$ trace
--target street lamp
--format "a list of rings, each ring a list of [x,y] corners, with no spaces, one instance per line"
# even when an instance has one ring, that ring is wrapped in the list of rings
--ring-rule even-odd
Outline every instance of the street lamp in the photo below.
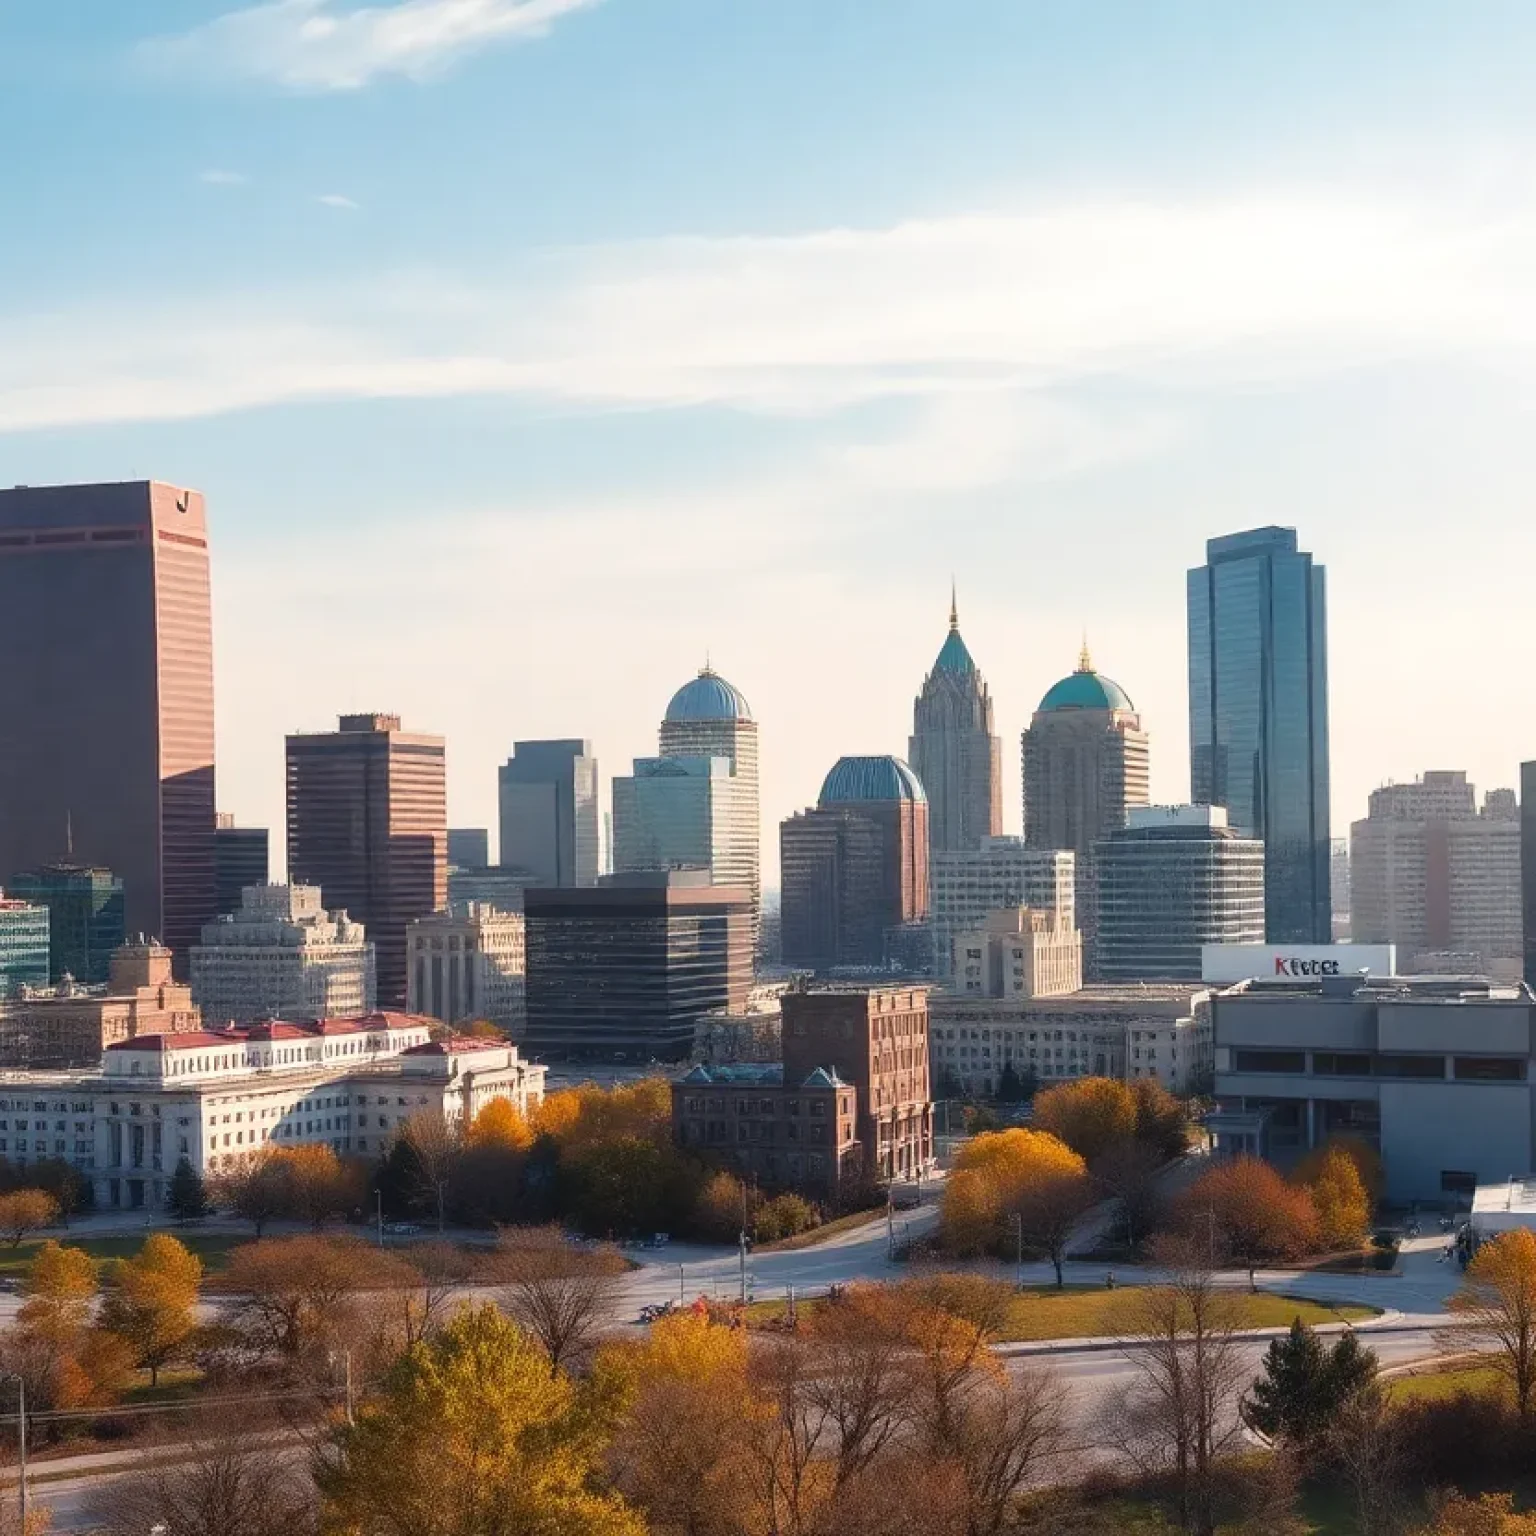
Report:
[[[1014,1212],[1013,1219],[1016,1230],[1017,1242],[1016,1265],[1016,1290],[1023,1291],[1023,1255],[1024,1249],[1023,1220],[1021,1212]]]
[[[0,1376],[0,1380],[14,1380],[18,1387],[18,1391],[19,1499],[20,1529],[24,1534],[27,1528],[29,1508],[27,1457],[26,1401],[25,1380],[20,1374],[6,1373]]]

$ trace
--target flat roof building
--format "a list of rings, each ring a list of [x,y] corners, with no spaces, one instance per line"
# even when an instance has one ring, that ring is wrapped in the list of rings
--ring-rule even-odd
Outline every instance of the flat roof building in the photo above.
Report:
[[[1023,906],[1039,911],[1063,913],[1075,927],[1077,855],[1071,850],[1029,847],[1021,837],[999,836],[985,838],[978,847],[960,850],[932,850],[929,865],[931,899],[929,917],[933,939],[935,976],[940,979],[952,976],[955,935],[977,929],[992,911]]]
[[[50,932],[48,907],[17,899],[0,891],[0,997],[13,996],[25,989],[47,987],[50,975]]]
[[[599,788],[598,763],[587,739],[516,741],[512,755],[498,772],[500,866],[525,876],[528,882],[554,887],[591,887],[600,873]]]
[[[6,886],[12,896],[46,908],[49,915],[49,977],[57,981],[70,980],[89,985],[103,984],[108,979],[112,954],[125,943],[123,882],[109,870],[60,861],[14,875]]]
[[[268,828],[237,826],[231,813],[219,813],[215,831],[216,916],[226,915],[240,910],[245,888],[268,884],[270,877]]]
[[[522,1039],[526,1021],[525,919],[522,913],[505,913],[491,906],[472,903],[416,920],[407,931],[410,1012],[436,1018],[451,1026],[486,1021],[507,1032],[514,1039]]]

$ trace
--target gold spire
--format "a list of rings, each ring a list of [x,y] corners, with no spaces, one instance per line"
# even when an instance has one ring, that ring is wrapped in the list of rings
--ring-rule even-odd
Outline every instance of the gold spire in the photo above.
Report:
[[[949,626],[952,633],[958,630],[958,620],[956,590],[954,577],[952,575],[952,593],[951,610],[949,618]]]
[[[1077,668],[1078,673],[1091,673],[1093,669],[1085,630]]]

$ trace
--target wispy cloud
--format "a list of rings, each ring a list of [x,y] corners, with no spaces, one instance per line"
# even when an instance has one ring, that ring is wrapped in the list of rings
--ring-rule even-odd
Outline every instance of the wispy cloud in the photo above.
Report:
[[[234,186],[246,184],[248,178],[242,173],[224,169],[208,169],[201,172],[198,179],[205,184],[217,186]]]
[[[599,4],[601,0],[404,0],[388,5],[349,6],[330,0],[270,0],[228,12],[183,34],[147,40],[138,49],[141,60],[160,71],[270,81],[292,89],[318,91],[357,90],[379,76],[397,75],[419,80],[437,75],[468,53],[493,43],[541,38],[560,17]]]
[[[1395,358],[1481,356],[1528,362],[1536,348],[1536,205],[1489,220],[1365,206],[1355,201],[1290,199],[1185,205],[1078,205],[1020,215],[976,215],[778,238],[660,240],[561,251],[510,262],[492,278],[436,272],[295,292],[155,302],[156,295],[128,294],[121,310],[54,316],[0,315],[0,431],[95,421],[197,416],[292,399],[506,394],[604,407],[718,405],[778,413],[820,413],[879,398],[965,399],[930,425],[933,459],[967,434],[976,453],[1006,454],[1021,439],[1054,463],[1099,453],[1072,420],[985,399],[1038,397],[1090,379],[1126,379],[1168,391],[1248,387]],[[853,466],[869,478],[904,472],[875,442]],[[1131,422],[1132,436],[1158,426]]]
[[[336,193],[318,194],[313,200],[317,203],[332,208],[350,211],[357,211],[360,205],[354,200],[344,195]]]

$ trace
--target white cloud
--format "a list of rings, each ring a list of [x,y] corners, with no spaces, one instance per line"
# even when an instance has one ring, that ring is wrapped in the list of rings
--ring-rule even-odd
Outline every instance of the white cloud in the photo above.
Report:
[[[597,4],[600,0],[400,0],[396,4],[346,7],[329,0],[269,0],[227,13],[180,35],[153,39],[140,45],[140,58],[159,71],[267,80],[298,90],[354,90],[379,76],[397,75],[419,80],[435,75],[469,52],[492,43],[542,37],[561,17]]]
[[[205,184],[219,186],[233,186],[245,184],[248,179],[243,173],[221,169],[209,169],[201,172],[198,179]]]
[[[333,193],[315,195],[314,201],[318,204],[337,209],[349,211],[357,211],[360,205],[351,198],[341,194]]]

